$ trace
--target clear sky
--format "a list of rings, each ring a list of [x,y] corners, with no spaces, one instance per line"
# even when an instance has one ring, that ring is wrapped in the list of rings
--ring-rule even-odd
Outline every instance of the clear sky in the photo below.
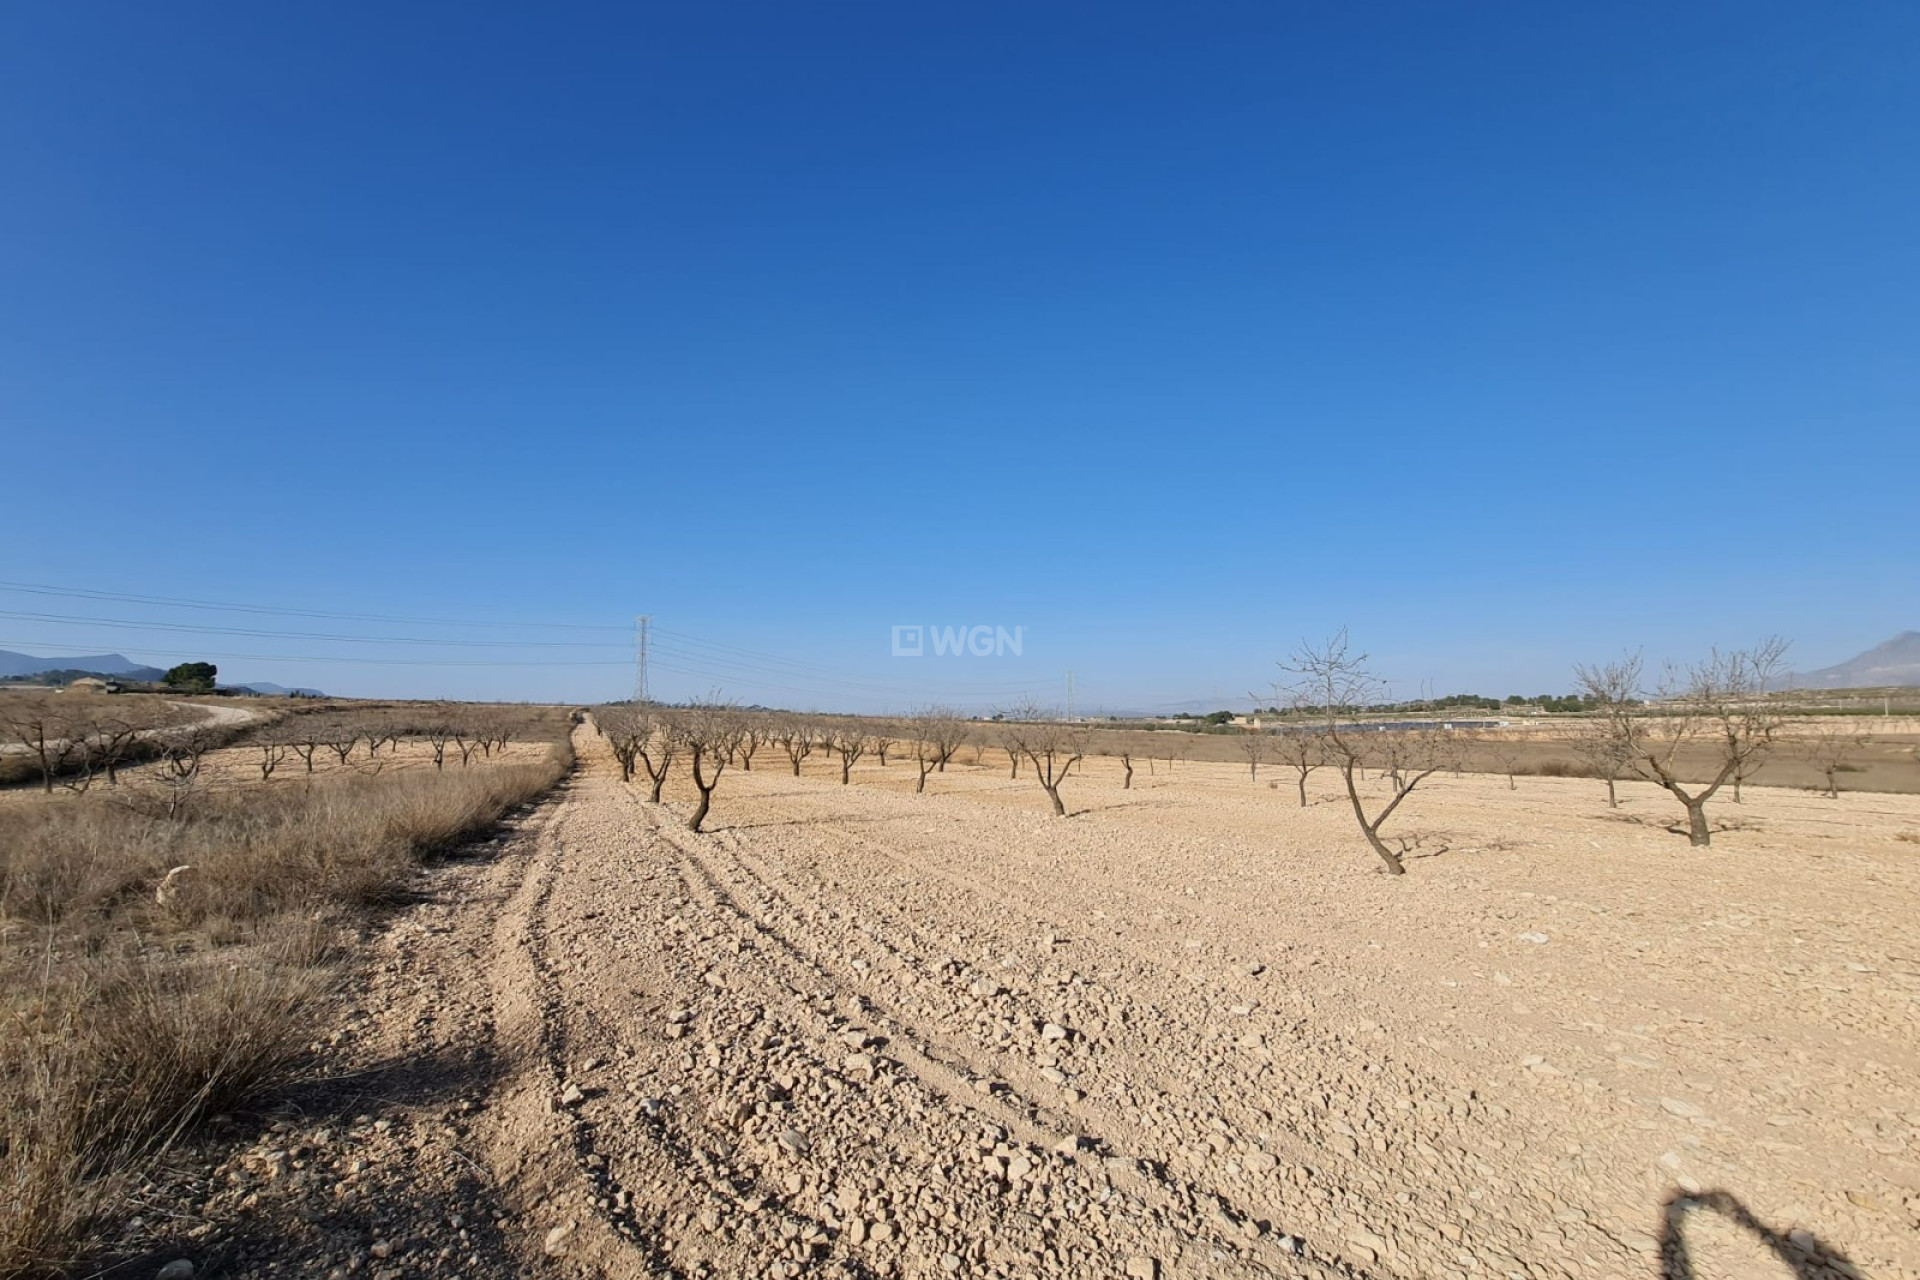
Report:
[[[218,659],[224,676],[379,695],[613,698],[630,691],[633,614],[660,628],[652,692],[855,709],[1060,698],[1072,669],[1081,708],[1245,703],[1291,646],[1345,624],[1400,693],[1565,689],[1572,663],[1643,645],[1653,660],[1785,633],[1801,668],[1828,664],[1919,622],[1920,7],[1913,4],[1064,4],[248,4],[24,3],[0,11],[0,422],[10,583],[309,612],[265,614],[0,588],[0,648]],[[893,624],[1022,626],[1019,656],[892,658]]]

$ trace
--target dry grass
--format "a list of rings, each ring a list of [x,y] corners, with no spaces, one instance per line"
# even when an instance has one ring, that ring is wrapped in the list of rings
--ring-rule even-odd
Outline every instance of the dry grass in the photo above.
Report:
[[[388,775],[341,773],[305,784],[225,788],[194,795],[170,817],[141,800],[138,788],[57,796],[0,810],[0,976],[8,993],[0,1037],[0,1280],[57,1274],[98,1246],[97,1228],[112,1217],[128,1186],[210,1114],[256,1104],[302,1069],[317,1004],[333,980],[333,941],[358,909],[389,901],[422,861],[484,831],[509,810],[548,791],[572,766],[564,714],[547,712],[526,733],[553,743],[543,760]]]

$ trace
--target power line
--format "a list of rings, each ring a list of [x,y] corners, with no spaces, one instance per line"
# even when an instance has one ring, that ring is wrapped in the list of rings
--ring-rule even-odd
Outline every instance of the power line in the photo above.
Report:
[[[559,630],[624,631],[625,627],[610,624],[532,623],[438,619],[342,612],[196,600],[7,581],[0,581],[0,590],[61,597],[156,605],[167,607],[208,609],[273,615],[417,625]]]
[[[611,649],[622,647],[612,642],[552,641],[489,641],[392,636],[359,636],[312,632],[205,626],[193,624],[0,610],[0,617],[60,624],[76,624],[263,638],[321,640],[330,642],[407,644],[454,647],[521,648],[578,648]]]

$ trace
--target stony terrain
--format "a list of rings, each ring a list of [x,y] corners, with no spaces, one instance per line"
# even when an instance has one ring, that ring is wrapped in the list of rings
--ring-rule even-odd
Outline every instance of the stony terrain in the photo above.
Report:
[[[910,766],[791,776],[779,758],[726,774],[705,836],[620,782],[604,746],[583,728],[576,780],[481,857],[438,869],[371,945],[371,971],[325,1034],[347,1068],[208,1170],[165,1239],[206,1274],[411,1275],[1498,1277],[1920,1275],[1920,799],[1751,790],[1708,852],[1661,830],[1671,804],[1642,787],[1609,813],[1597,783],[1436,777],[1404,807],[1422,843],[1403,880],[1378,875],[1326,773],[1299,809],[1290,777],[1207,763],[1139,773],[1127,792],[1110,760],[1065,788],[1076,817],[1056,822],[1030,779],[1008,780],[1003,755],[949,770],[915,797]]]

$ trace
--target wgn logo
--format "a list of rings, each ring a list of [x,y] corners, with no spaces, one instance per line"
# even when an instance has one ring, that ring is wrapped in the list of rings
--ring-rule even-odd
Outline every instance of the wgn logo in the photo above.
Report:
[[[925,655],[930,634],[933,656],[1023,656],[1024,626],[1016,626],[1010,631],[1003,627],[986,625],[946,627],[917,624],[892,626],[892,656],[920,658]]]

